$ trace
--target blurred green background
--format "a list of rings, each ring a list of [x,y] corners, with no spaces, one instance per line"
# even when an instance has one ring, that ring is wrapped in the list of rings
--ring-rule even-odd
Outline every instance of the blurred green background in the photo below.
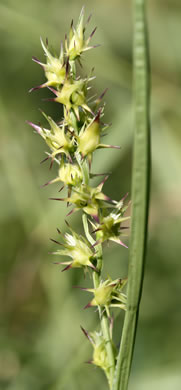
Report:
[[[45,90],[28,93],[30,88],[43,82],[44,76],[41,68],[30,60],[33,55],[44,61],[39,37],[48,38],[58,51],[60,42],[68,31],[72,17],[76,21],[83,3],[78,0],[31,0],[0,0],[0,133],[1,137],[0,170],[1,215],[0,220],[0,279],[0,390],[91,390],[98,388],[105,389],[107,384],[101,371],[83,363],[91,358],[91,348],[80,329],[80,324],[91,332],[97,324],[97,314],[91,309],[86,311],[82,309],[90,297],[87,293],[73,289],[71,285],[92,286],[88,275],[85,280],[80,270],[60,273],[61,269],[52,262],[56,259],[47,253],[56,247],[49,241],[50,237],[57,238],[56,227],[65,230],[64,219],[67,211],[64,205],[47,200],[52,196],[57,196],[58,186],[49,186],[42,189],[41,185],[55,176],[55,172],[48,169],[48,165],[39,163],[45,156],[46,147],[42,139],[35,134],[29,126],[25,124],[26,120],[37,122],[42,120],[38,107],[55,118],[60,118],[59,105],[41,100],[50,94]],[[181,246],[181,182],[180,178],[181,162],[181,43],[181,0],[148,0],[148,19],[149,25],[152,83],[151,111],[153,163],[147,263],[137,338],[129,390],[155,389],[160,390],[181,390],[181,308],[180,304]],[[122,145],[120,150],[95,152],[94,172],[113,171],[105,187],[105,193],[118,200],[129,190],[130,193],[133,125],[132,102],[132,14],[131,1],[119,0],[84,0],[87,15],[94,13],[86,34],[98,27],[93,43],[101,43],[101,47],[87,53],[84,62],[85,75],[95,65],[96,78],[92,89],[100,94],[107,86],[105,120],[113,123],[106,138],[107,143]],[[125,248],[112,245],[104,248],[105,260],[104,273],[109,273],[114,277],[126,275],[128,254]],[[79,212],[68,220],[77,231],[82,232]],[[118,343],[123,317],[122,312],[114,323],[116,327],[115,338]]]

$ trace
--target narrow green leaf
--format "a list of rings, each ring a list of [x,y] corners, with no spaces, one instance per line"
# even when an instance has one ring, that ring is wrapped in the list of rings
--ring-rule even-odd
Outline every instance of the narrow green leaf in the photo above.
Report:
[[[134,104],[135,124],[133,165],[132,188],[132,212],[131,237],[129,257],[128,284],[127,294],[128,296],[127,309],[125,317],[121,342],[114,379],[113,390],[126,390],[128,387],[128,383],[135,340],[140,300],[141,296],[144,271],[144,267],[146,250],[147,225],[148,219],[149,188],[150,164],[150,137],[149,114],[149,68],[147,32],[145,14],[145,0],[133,0],[134,41],[133,45],[134,63]]]

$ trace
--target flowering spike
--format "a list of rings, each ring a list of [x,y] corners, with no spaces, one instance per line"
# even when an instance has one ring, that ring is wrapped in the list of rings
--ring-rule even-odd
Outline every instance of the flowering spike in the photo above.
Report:
[[[90,19],[91,14],[84,24],[84,6],[80,14],[77,25],[71,20],[69,34],[65,36],[65,43],[61,41],[58,56],[50,49],[47,38],[45,42],[40,38],[41,43],[45,57],[45,64],[33,56],[33,61],[37,63],[43,68],[46,79],[43,84],[31,88],[29,92],[46,87],[53,93],[53,97],[44,100],[57,102],[63,106],[63,118],[59,117],[57,122],[43,112],[42,113],[47,122],[47,127],[27,122],[44,140],[50,149],[46,157],[42,162],[50,159],[50,170],[55,162],[58,166],[57,173],[53,179],[45,183],[43,187],[53,183],[62,182],[59,192],[67,187],[67,197],[50,197],[51,200],[63,201],[67,203],[67,207],[72,206],[66,217],[79,210],[83,212],[83,223],[86,238],[76,233],[65,219],[68,230],[64,235],[57,227],[57,233],[61,235],[60,242],[55,239],[49,239],[55,244],[59,246],[52,254],[60,257],[60,261],[54,262],[63,266],[62,272],[72,268],[83,268],[84,276],[87,271],[93,275],[94,288],[80,288],[94,295],[91,300],[84,308],[95,306],[99,308],[100,319],[105,315],[105,320],[100,332],[89,333],[81,327],[82,331],[92,344],[93,350],[93,358],[87,362],[102,368],[108,379],[110,387],[112,389],[112,380],[116,363],[116,353],[112,338],[112,319],[110,313],[110,308],[117,308],[126,310],[126,296],[122,290],[126,282],[123,278],[114,280],[109,277],[105,280],[101,280],[102,268],[102,244],[106,241],[113,241],[123,246],[127,247],[120,239],[127,227],[120,225],[130,217],[123,217],[128,205],[124,203],[126,195],[118,202],[103,193],[103,187],[110,174],[91,174],[91,167],[94,151],[101,148],[105,149],[112,148],[117,149],[121,147],[101,143],[101,137],[105,136],[105,130],[108,126],[103,120],[105,103],[98,107],[107,92],[107,88],[99,95],[88,94],[92,87],[90,83],[95,79],[92,69],[89,75],[83,78],[77,74],[77,67],[78,63],[82,66],[81,57],[84,52],[101,45],[88,46],[96,31],[96,26],[86,38],[86,27]],[[100,175],[105,177],[97,187],[91,186],[90,179]],[[89,233],[88,220],[93,227],[93,231]],[[64,256],[68,257],[68,261],[64,260]],[[91,235],[95,233],[95,240]]]

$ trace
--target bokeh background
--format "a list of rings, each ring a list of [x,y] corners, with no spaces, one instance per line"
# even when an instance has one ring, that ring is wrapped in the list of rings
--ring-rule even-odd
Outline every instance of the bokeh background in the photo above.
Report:
[[[49,97],[49,92],[45,90],[28,93],[29,88],[45,81],[42,69],[30,60],[33,55],[44,61],[39,37],[47,38],[58,49],[61,40],[69,29],[71,19],[77,20],[82,4],[80,0],[0,0],[0,197],[0,280],[0,390],[92,390],[96,388],[106,388],[106,381],[101,371],[83,363],[91,358],[91,347],[80,330],[80,324],[90,331],[97,326],[97,314],[91,309],[86,311],[82,309],[90,297],[87,293],[71,288],[76,284],[83,286],[92,285],[89,276],[85,280],[80,270],[61,273],[61,268],[52,262],[56,259],[47,253],[56,248],[48,238],[56,238],[56,226],[64,232],[67,209],[61,204],[47,199],[56,195],[59,187],[55,185],[41,189],[42,184],[54,177],[55,172],[48,169],[48,165],[39,163],[45,156],[46,145],[24,121],[28,120],[38,122],[42,119],[38,107],[58,119],[61,114],[59,106],[53,103],[41,101],[43,97]],[[181,182],[180,178],[181,164],[181,41],[181,0],[147,0],[150,44],[152,96],[151,102],[152,144],[152,182],[147,262],[137,338],[129,390],[172,390],[181,390],[181,287]],[[98,28],[93,43],[101,43],[101,47],[87,53],[84,62],[85,75],[94,65],[96,77],[92,88],[99,94],[107,87],[105,120],[112,123],[106,139],[107,143],[122,145],[120,150],[95,152],[94,172],[113,171],[105,187],[105,192],[118,201],[131,187],[132,138],[134,126],[132,110],[132,14],[131,1],[84,0],[87,15],[94,13],[87,32],[90,32],[97,24]],[[114,277],[126,275],[128,253],[125,248],[111,245],[104,248],[105,262],[104,272]],[[115,321],[115,338],[118,342],[124,314],[120,314]],[[80,214],[68,218],[71,225],[81,233]]]

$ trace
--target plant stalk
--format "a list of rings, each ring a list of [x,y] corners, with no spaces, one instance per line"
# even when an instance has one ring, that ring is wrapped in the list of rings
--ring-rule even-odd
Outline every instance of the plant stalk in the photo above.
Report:
[[[111,390],[112,390],[112,386],[114,374],[115,366],[115,359],[114,355],[113,348],[110,331],[109,322],[110,321],[105,310],[98,306],[99,317],[100,319],[100,323],[102,331],[106,344],[107,355],[108,357],[110,369],[110,373],[109,384]],[[99,272],[93,271],[93,280],[94,288],[98,288],[100,284],[101,279],[102,263],[102,246],[103,245],[99,244],[96,246],[97,260],[97,271]],[[92,237],[89,232],[87,218],[86,214],[84,214],[82,218],[83,220],[83,224],[85,233],[87,238],[92,245],[96,242],[94,240]]]
[[[146,250],[147,232],[149,197],[150,171],[150,133],[149,110],[149,98],[150,94],[149,77],[149,57],[147,35],[147,28],[145,10],[146,0],[133,0],[133,12],[134,36],[133,51],[134,85],[134,107],[135,125],[133,159],[132,186],[132,210],[131,233],[128,273],[127,302],[127,308],[124,321],[122,336],[115,373],[113,385],[113,390],[127,390],[131,366],[135,340],[143,280]]]

